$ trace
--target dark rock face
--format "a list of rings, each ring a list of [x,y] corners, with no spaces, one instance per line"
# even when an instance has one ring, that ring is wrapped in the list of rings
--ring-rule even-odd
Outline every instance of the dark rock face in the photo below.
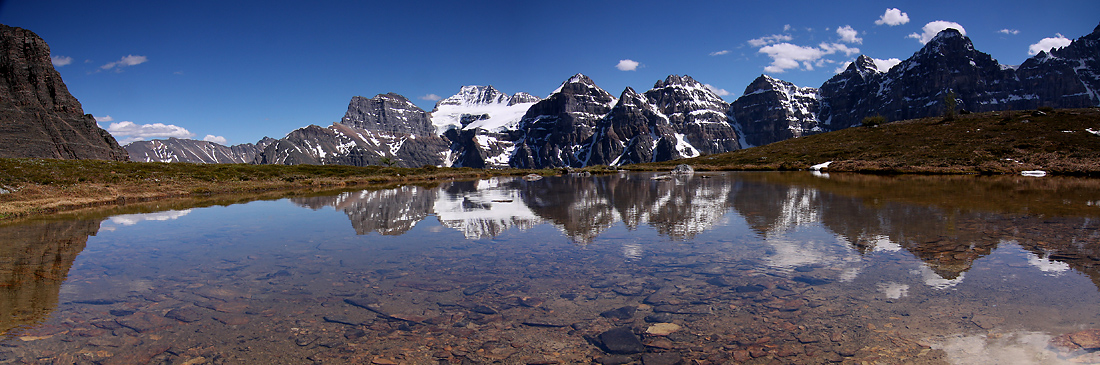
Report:
[[[521,119],[519,126],[522,136],[518,141],[509,163],[512,167],[523,168],[562,167],[566,166],[581,167],[585,163],[578,154],[584,141],[592,135],[597,122],[609,112],[615,99],[612,95],[595,85],[593,81],[585,75],[577,74],[562,84],[560,88],[545,99],[533,105]]]
[[[820,109],[818,89],[798,87],[788,82],[776,79],[762,74],[747,87],[745,93],[730,105],[730,114],[740,130],[742,141],[742,147],[758,146],[778,141],[815,133],[821,131],[817,114]]]
[[[379,95],[372,99],[353,97],[343,121],[327,128],[311,125],[291,132],[284,138],[268,144],[252,161],[258,164],[314,164],[327,165],[331,164],[361,166],[390,164],[403,167],[437,166],[443,164],[443,158],[448,149],[448,143],[435,134],[427,113],[402,96],[391,93]]]
[[[382,132],[394,134],[411,134],[419,136],[429,136],[434,135],[435,131],[430,120],[429,114],[418,107],[405,97],[394,93],[378,94],[369,100],[358,95],[352,98],[347,111],[340,123],[347,126],[374,132]]]
[[[656,160],[658,156],[665,157],[659,160],[682,157],[675,144],[676,135],[667,118],[659,112],[646,97],[627,87],[609,114],[598,122],[597,129],[579,153],[582,157],[583,165],[620,165],[626,163],[649,162]]]
[[[54,69],[50,59],[50,50],[45,41],[29,30],[0,24],[0,157],[24,157],[37,158],[127,160],[128,154],[109,133],[98,127],[92,115],[85,115],[78,100],[69,93],[59,73]]]
[[[515,137],[508,133],[495,133],[478,128],[473,129],[451,129],[445,132],[443,137],[450,142],[450,150],[452,158],[451,167],[468,167],[475,168],[498,167],[508,167],[508,158],[515,145],[513,141]]]
[[[819,90],[821,99],[826,101],[821,104],[821,115],[826,116],[823,124],[832,131],[857,125],[861,122],[863,117],[876,115],[870,113],[877,112],[878,105],[874,105],[875,100],[865,97],[851,97],[854,96],[872,95],[879,90],[879,80],[883,74],[869,57],[861,55],[842,72],[831,78],[821,86]]]
[[[728,105],[719,97],[691,77],[673,75],[655,84],[654,88],[641,95],[628,86],[610,108],[608,103],[616,99],[597,87],[585,75],[575,75],[553,94],[530,108],[521,123],[521,135],[511,161],[511,166],[533,168],[571,166],[614,165],[667,160],[730,151],[740,148],[737,136],[726,115]]]
[[[740,149],[739,139],[726,114],[729,105],[717,95],[689,76],[670,75],[665,80],[657,82],[645,95],[658,110],[667,117],[672,128],[690,144],[696,153],[690,153],[679,151],[684,157],[725,152]]]
[[[1015,72],[1022,90],[1032,91],[1031,98],[1023,99],[1029,102],[1013,109],[1033,108],[1039,106],[1065,107],[1070,108],[1100,106],[1100,25],[1098,25],[1091,34],[1076,39],[1068,46],[1048,52],[1041,52],[1025,61]]]
[[[508,105],[511,105],[527,103],[533,103],[537,102],[541,100],[541,98],[527,93],[522,92],[518,92],[513,95],[509,101]]]
[[[231,146],[226,146],[211,142],[189,139],[170,138],[165,140],[136,141],[123,147],[128,151],[130,160],[144,162],[177,162],[200,163],[250,163],[254,161],[256,155],[277,140],[266,137],[255,144],[248,143]]]

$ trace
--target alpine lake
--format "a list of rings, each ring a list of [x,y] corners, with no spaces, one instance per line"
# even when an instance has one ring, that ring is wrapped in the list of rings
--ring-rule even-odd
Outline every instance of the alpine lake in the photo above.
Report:
[[[828,364],[1100,364],[1100,179],[1009,176],[885,176],[799,172],[727,172],[655,178],[655,173],[452,181],[382,190],[342,191],[227,204],[153,205],[54,216],[0,226],[0,364]]]

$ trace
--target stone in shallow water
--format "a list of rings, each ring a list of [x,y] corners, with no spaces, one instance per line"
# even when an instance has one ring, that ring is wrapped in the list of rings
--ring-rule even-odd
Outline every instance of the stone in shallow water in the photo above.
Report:
[[[179,308],[171,310],[165,314],[165,317],[178,320],[184,322],[194,322],[202,319],[206,316],[198,309],[194,307],[186,307],[184,308]]]
[[[655,323],[649,327],[646,331],[647,334],[659,336],[666,336],[681,329],[680,325],[673,323]]]
[[[672,365],[681,364],[682,362],[681,356],[677,353],[673,353],[647,353],[643,355],[643,365]]]
[[[1066,334],[1056,337],[1050,341],[1050,345],[1064,352],[1074,352],[1080,350],[1092,351],[1100,349],[1100,329],[1090,329]]]
[[[616,319],[632,319],[636,311],[636,308],[632,306],[625,306],[616,309],[610,310],[600,313],[601,317]]]
[[[640,353],[644,351],[644,345],[640,340],[629,328],[623,327],[618,327],[604,332],[599,335],[599,339],[602,343],[607,351],[612,354],[629,354]]]

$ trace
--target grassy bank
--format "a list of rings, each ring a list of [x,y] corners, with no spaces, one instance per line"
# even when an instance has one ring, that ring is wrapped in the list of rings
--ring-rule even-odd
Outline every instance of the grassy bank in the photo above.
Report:
[[[632,165],[623,168],[638,170],[666,170],[677,164],[687,163],[700,170],[797,170],[830,161],[829,171],[880,173],[962,174],[968,173],[1015,174],[1029,170],[1043,170],[1053,174],[1100,176],[1100,136],[1087,130],[1100,132],[1100,108],[996,112],[959,115],[952,120],[939,117],[886,123],[873,127],[858,127],[783,141],[759,147],[677,161]]]
[[[0,195],[0,221],[95,206],[146,201],[177,197],[199,197],[248,194],[262,195],[275,191],[312,190],[383,186],[395,184],[478,178],[497,176],[517,176],[531,173],[556,174],[557,170],[486,170],[467,168],[443,168],[429,167],[417,168],[298,165],[293,166],[273,165],[116,162],[93,160],[0,159],[0,185],[6,192]]]

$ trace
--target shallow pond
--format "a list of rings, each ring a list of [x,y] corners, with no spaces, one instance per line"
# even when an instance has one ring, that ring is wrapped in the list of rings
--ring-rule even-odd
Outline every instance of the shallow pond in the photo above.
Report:
[[[653,174],[633,173],[602,176],[549,177],[532,182],[517,178],[446,182],[434,187],[411,186],[137,214],[45,220],[0,226],[0,363],[61,364],[341,364],[556,364],[579,363],[697,364],[772,363],[1100,363],[1100,305],[1100,180],[1026,177],[813,175],[809,173],[707,173],[656,181]]]

